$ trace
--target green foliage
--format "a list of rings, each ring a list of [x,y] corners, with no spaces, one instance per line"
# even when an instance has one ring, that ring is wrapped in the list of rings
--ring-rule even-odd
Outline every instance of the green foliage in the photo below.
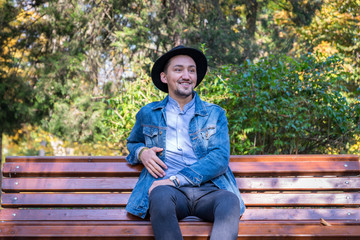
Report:
[[[199,90],[202,96],[226,108],[229,124],[232,154],[283,154],[340,152],[345,153],[353,142],[356,134],[360,133],[360,102],[347,99],[343,93],[344,89],[338,84],[342,77],[340,64],[335,56],[322,61],[317,60],[313,55],[305,55],[298,59],[282,56],[273,56],[261,59],[258,63],[246,62],[239,66],[224,66],[211,73]]]
[[[317,12],[310,25],[297,29],[298,45],[294,49],[301,53],[305,51],[312,52],[318,51],[327,56],[335,54],[342,59],[344,68],[348,74],[348,75],[343,84],[349,90],[349,94],[353,97],[360,95],[360,91],[358,89],[360,86],[360,40],[360,0],[340,0],[336,1],[330,0],[323,0],[323,7]]]
[[[112,98],[107,101],[109,107],[104,116],[104,124],[110,129],[110,133],[107,138],[107,141],[111,142],[119,149],[121,153],[125,154],[127,153],[126,146],[126,139],[129,135],[135,122],[135,118],[136,114],[140,108],[151,102],[162,100],[165,96],[165,94],[156,89],[148,75],[144,75],[137,78],[137,80],[130,82],[126,82],[124,85],[124,90],[118,97]]]
[[[42,127],[51,133],[68,141],[78,142],[95,142],[103,139],[107,132],[106,128],[102,123],[102,118],[106,105],[103,100],[114,94],[118,89],[117,78],[123,70],[120,66],[122,62],[118,60],[112,44],[111,30],[114,19],[111,15],[114,3],[110,2],[80,1],[67,0],[63,1],[51,1],[46,4],[34,7],[34,11],[46,17],[39,18],[36,30],[43,39],[40,51],[33,60],[31,65],[34,70],[35,87],[40,90],[35,97],[38,103],[49,104],[49,114],[42,119]]]
[[[53,114],[48,121],[44,122],[44,124],[49,131],[57,136],[60,136],[64,139],[74,142],[94,142],[102,140],[104,135],[108,131],[102,122],[102,118],[105,108],[103,101],[96,101],[87,96],[81,96],[75,98],[73,103],[70,104],[65,101],[57,101],[54,107]]]
[[[338,84],[343,77],[341,64],[335,56],[322,61],[311,55],[305,55],[297,59],[282,55],[262,58],[257,64],[249,61],[237,66],[225,65],[210,72],[197,90],[203,99],[221,105],[226,111],[228,116],[232,154],[280,154],[315,153],[347,153],[356,139],[356,134],[360,134],[360,101],[355,101],[348,98],[342,93],[344,89]],[[119,148],[126,153],[124,139],[129,135],[135,120],[135,115],[138,110],[147,103],[163,99],[164,94],[158,95],[159,91],[154,88],[150,79],[143,76],[134,82],[126,84],[126,89],[121,96],[108,100],[109,106],[105,119],[106,125],[110,127],[112,134],[108,139],[119,143]]]
[[[118,156],[119,152],[114,145],[108,142],[100,141],[93,141],[85,143],[64,141],[62,138],[58,138],[54,135],[38,127],[35,127],[29,124],[26,124],[12,136],[4,135],[3,142],[4,152],[3,157],[9,156],[24,155],[24,156],[39,155],[41,152],[46,155],[51,156],[77,155],[88,156]]]
[[[69,141],[93,142],[103,139],[112,141],[122,147],[134,121],[134,116],[140,107],[151,101],[161,99],[148,77],[153,61],[164,52],[179,44],[195,47],[205,46],[212,72],[207,77],[210,81],[201,87],[202,97],[219,104],[227,109],[231,123],[233,153],[269,153],[326,152],[334,145],[336,152],[347,151],[352,138],[350,130],[356,126],[360,78],[359,56],[359,0],[275,0],[183,1],[169,0],[97,1],[93,0],[31,1],[5,0],[0,2],[0,120],[0,131],[12,135],[26,123],[36,124],[53,134]],[[300,59],[281,57],[281,63],[274,57],[265,56],[286,54],[293,56],[316,51],[323,53],[323,61],[318,61],[304,56]],[[324,59],[335,54],[339,56],[346,76],[334,59]],[[296,93],[295,86],[306,87]],[[239,112],[239,106],[243,107],[244,113]]]
[[[29,64],[28,60],[31,50],[37,40],[33,38],[31,33],[26,33],[26,23],[30,25],[33,19],[30,19],[30,15],[24,14],[22,8],[16,6],[14,1],[7,0],[5,1],[0,1],[0,91],[0,160],[2,157],[2,138],[3,134],[15,134],[22,126],[26,122],[38,124],[42,118],[47,114],[47,107],[36,102],[36,95],[39,91],[35,89],[30,77],[28,78],[29,69],[25,70]]]

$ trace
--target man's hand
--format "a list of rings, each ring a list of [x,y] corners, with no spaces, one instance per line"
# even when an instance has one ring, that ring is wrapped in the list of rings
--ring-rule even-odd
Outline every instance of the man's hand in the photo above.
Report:
[[[164,151],[163,150],[163,148],[153,147],[154,148],[146,149],[141,153],[140,158],[141,161],[145,167],[154,178],[163,177],[165,176],[165,171],[162,169],[167,169],[167,167],[164,162],[159,159],[156,154],[156,153]]]
[[[175,186],[175,184],[169,179],[164,179],[162,180],[154,181],[150,188],[149,189],[149,196],[151,192],[155,187],[163,185],[168,185]]]

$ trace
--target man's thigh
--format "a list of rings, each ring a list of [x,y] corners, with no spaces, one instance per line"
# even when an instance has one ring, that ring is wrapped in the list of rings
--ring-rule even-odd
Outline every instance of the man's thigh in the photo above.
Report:
[[[149,208],[150,217],[152,212],[157,212],[162,211],[168,214],[173,214],[174,212],[179,220],[184,218],[190,215],[190,202],[187,196],[182,191],[175,187],[167,185],[163,185],[155,188],[151,191],[149,199],[150,201],[150,210]]]

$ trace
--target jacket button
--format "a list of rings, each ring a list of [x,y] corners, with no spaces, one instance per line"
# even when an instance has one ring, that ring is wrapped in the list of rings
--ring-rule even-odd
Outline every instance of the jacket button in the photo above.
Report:
[[[160,131],[160,136],[162,133],[162,131]]]
[[[161,152],[158,154],[161,156],[164,154]]]

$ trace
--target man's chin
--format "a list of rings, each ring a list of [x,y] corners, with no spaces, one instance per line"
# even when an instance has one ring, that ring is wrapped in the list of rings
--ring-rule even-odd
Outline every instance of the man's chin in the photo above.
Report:
[[[175,91],[175,94],[180,97],[186,98],[190,96],[192,96],[193,90],[194,89],[191,89],[187,90],[179,90]]]

